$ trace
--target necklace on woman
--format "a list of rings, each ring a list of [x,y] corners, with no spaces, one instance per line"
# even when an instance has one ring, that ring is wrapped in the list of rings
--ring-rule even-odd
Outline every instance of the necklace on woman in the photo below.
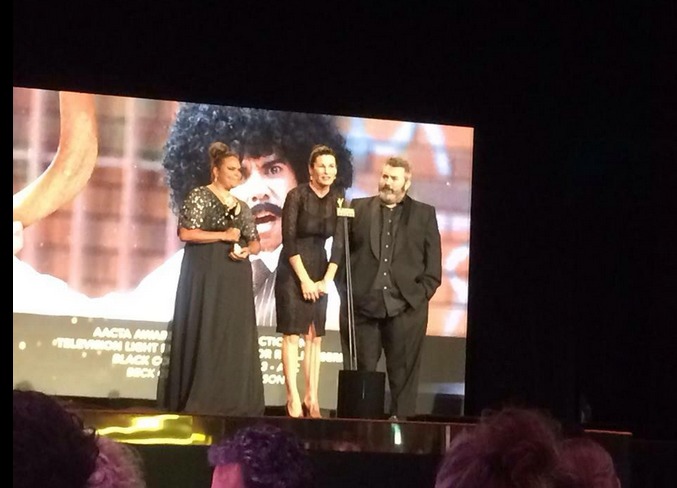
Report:
[[[230,192],[230,191],[218,185],[214,182],[208,186],[221,202],[221,203],[225,205],[228,211],[233,213],[235,215],[239,214],[238,201]]]

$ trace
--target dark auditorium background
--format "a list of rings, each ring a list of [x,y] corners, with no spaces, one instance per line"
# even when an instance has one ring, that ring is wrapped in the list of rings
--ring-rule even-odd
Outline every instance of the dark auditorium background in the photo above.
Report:
[[[559,8],[547,2],[505,3],[447,2],[447,6],[373,4],[329,10],[326,4],[297,11],[290,5],[234,5],[231,1],[211,8],[188,2],[57,2],[13,1],[13,85],[175,100],[184,100],[473,126],[475,130],[472,190],[465,413],[471,416],[509,401],[546,407],[564,420],[632,431],[637,439],[661,442],[677,439],[676,376],[677,370],[674,257],[674,142],[676,138],[675,63],[674,6],[662,9],[657,2],[609,9],[580,3]]]

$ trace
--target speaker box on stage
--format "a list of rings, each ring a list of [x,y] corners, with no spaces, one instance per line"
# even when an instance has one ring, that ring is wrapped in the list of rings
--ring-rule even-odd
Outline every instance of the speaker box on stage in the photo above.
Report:
[[[338,418],[351,418],[380,419],[384,418],[385,384],[385,372],[372,371],[340,370],[338,378],[337,413]]]

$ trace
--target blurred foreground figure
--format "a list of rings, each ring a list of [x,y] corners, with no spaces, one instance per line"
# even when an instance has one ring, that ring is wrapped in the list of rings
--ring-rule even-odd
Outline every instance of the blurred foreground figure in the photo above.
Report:
[[[209,464],[214,467],[211,488],[309,488],[315,486],[313,468],[308,454],[298,438],[293,434],[273,426],[264,424],[242,428],[231,437],[210,446],[208,453]]]
[[[604,447],[592,439],[584,437],[565,439],[560,445],[560,467],[568,479],[568,488],[620,488],[621,484],[612,457]]]
[[[470,427],[454,438],[438,469],[435,488],[562,488],[561,479],[558,469],[558,435],[559,425],[546,415],[536,410],[513,408],[506,409],[483,416],[475,427]]]
[[[94,430],[85,427],[81,418],[62,405],[55,397],[36,391],[13,390],[13,488],[146,488],[140,456],[132,447],[98,435]]]

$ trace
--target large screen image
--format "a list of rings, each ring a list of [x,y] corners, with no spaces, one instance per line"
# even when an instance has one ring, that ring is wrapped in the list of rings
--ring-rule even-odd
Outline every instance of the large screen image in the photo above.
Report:
[[[221,141],[235,148],[275,137],[285,150],[284,156],[251,172],[232,193],[248,203],[255,214],[263,248],[252,268],[268,275],[274,273],[281,245],[281,209],[287,192],[303,180],[313,139],[328,137],[350,165],[352,176],[346,199],[376,194],[381,165],[389,156],[402,156],[413,164],[412,197],[435,206],[442,240],[443,281],[432,300],[427,332],[433,357],[422,368],[422,388],[429,387],[431,393],[462,391],[467,313],[473,128],[411,121],[285,112],[268,109],[94,94],[98,151],[89,168],[54,168],[55,152],[70,150],[59,145],[65,115],[77,118],[77,113],[64,112],[58,91],[13,87],[13,191],[16,199],[24,199],[35,213],[34,222],[23,229],[16,225],[13,281],[14,343],[14,383],[26,383],[57,394],[154,399],[157,370],[166,338],[166,326],[172,317],[183,246],[177,236],[177,200],[188,188],[198,185],[196,166],[210,164],[207,158],[197,157],[211,141]],[[275,333],[274,297],[263,273],[254,284],[260,349],[267,404],[283,403],[282,375],[279,354],[280,335]],[[323,367],[323,403],[330,408],[335,404],[335,373],[343,365],[338,338],[338,295],[330,291],[327,325],[329,333],[323,348]],[[192,138],[196,151],[171,157],[168,150],[175,137]],[[285,164],[289,171],[278,171]]]

